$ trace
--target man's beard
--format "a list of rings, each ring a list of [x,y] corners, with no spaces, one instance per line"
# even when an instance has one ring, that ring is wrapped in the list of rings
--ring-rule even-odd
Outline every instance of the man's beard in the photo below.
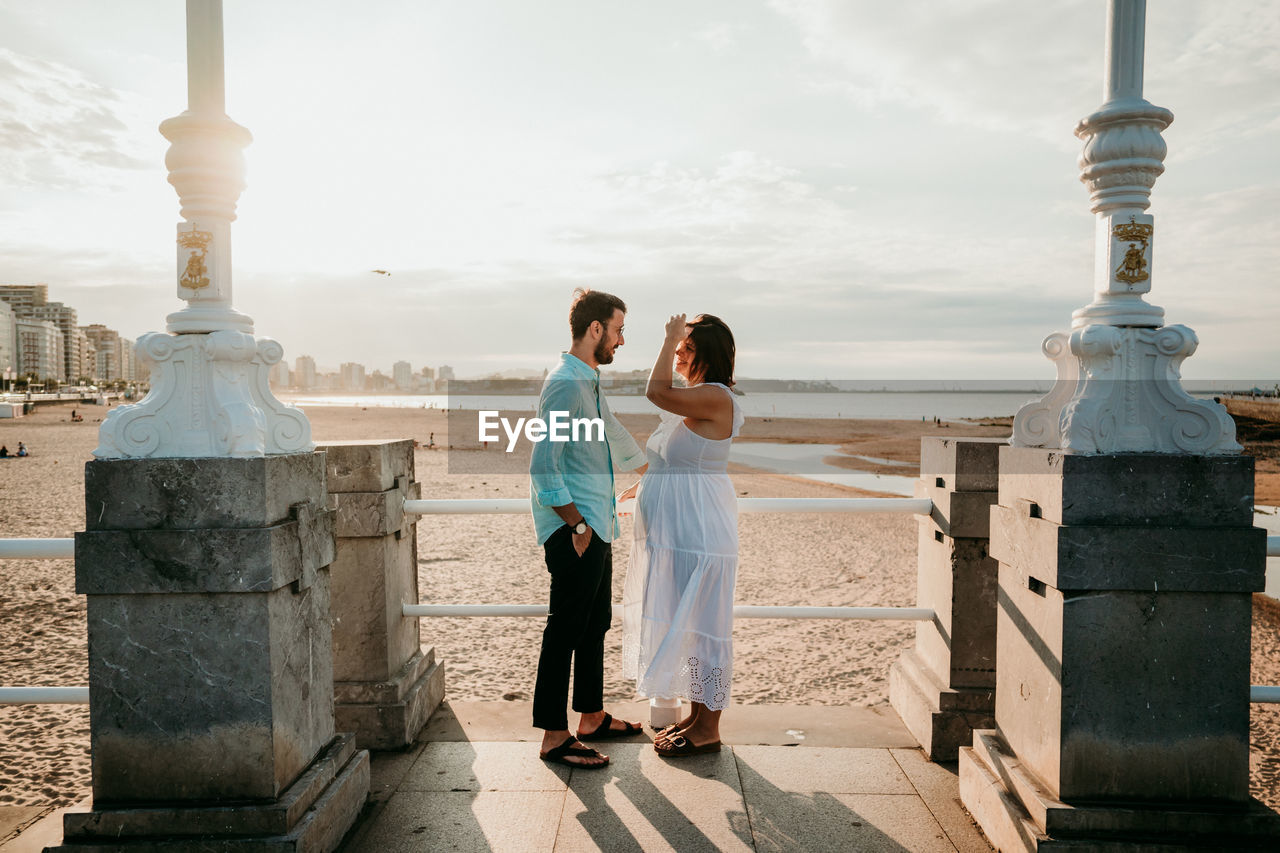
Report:
[[[603,365],[612,363],[613,359],[613,349],[607,345],[603,338],[594,350],[594,358],[597,363]]]

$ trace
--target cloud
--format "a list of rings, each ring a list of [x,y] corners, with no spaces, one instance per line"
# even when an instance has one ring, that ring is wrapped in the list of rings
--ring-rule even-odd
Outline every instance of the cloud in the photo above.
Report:
[[[49,190],[83,186],[110,187],[115,179],[113,172],[156,168],[156,164],[138,135],[138,111],[130,95],[93,82],[73,68],[0,48],[0,179],[11,186],[38,186]]]
[[[1095,82],[1101,70],[1101,17],[1093,5],[1075,0],[1047,0],[1031,4],[1009,0],[968,3],[934,0],[897,4],[840,0],[772,0],[771,5],[797,28],[817,66],[810,81],[817,87],[843,91],[868,109],[892,102],[928,110],[949,123],[972,124],[986,129],[1029,133],[1061,146],[1064,131],[1080,114],[1081,107],[1094,105],[1084,94],[1098,88]]]
[[[707,45],[714,54],[721,55],[726,54],[737,45],[739,27],[733,24],[722,22],[716,22],[708,25],[694,34],[694,39]]]

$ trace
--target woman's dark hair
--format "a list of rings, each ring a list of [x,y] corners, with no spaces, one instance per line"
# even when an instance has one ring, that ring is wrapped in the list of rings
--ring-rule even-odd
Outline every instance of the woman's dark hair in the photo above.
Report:
[[[691,377],[699,382],[713,382],[732,387],[736,349],[732,333],[726,324],[715,315],[701,314],[688,322],[689,330],[688,340],[692,347],[690,370]]]
[[[606,329],[616,309],[626,313],[625,303],[618,297],[602,291],[579,288],[575,290],[569,316],[573,341],[581,340],[592,322],[599,321]]]

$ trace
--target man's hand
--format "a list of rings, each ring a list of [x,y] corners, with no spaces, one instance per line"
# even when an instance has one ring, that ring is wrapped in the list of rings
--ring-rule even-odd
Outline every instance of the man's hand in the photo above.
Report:
[[[593,531],[588,524],[586,531],[580,535],[571,531],[572,543],[574,548],[578,556],[582,558],[590,543],[593,535]]]

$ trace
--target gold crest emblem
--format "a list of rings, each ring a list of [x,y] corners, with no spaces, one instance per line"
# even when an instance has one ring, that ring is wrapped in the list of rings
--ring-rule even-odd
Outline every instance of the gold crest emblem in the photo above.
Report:
[[[1115,277],[1118,281],[1132,285],[1147,280],[1149,276],[1146,254],[1153,231],[1153,225],[1136,223],[1131,216],[1130,223],[1114,225],[1113,234],[1116,239],[1129,245],[1122,261],[1115,271]]]
[[[209,286],[208,270],[206,261],[207,253],[207,248],[212,239],[212,233],[194,229],[181,233],[178,239],[179,245],[189,250],[186,266],[179,280],[180,286],[190,289],[199,289]]]

